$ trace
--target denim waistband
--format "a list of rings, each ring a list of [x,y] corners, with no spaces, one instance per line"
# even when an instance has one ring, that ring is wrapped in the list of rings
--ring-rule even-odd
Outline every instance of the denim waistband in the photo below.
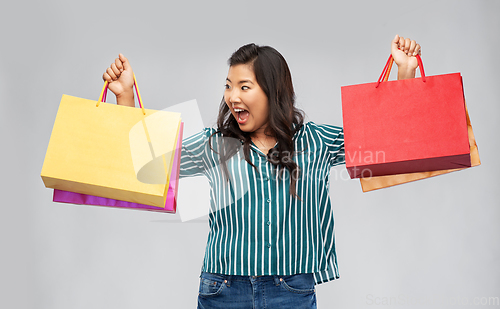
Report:
[[[201,272],[200,278],[208,279],[221,282],[225,282],[229,287],[231,284],[231,282],[239,281],[242,282],[249,282],[251,283],[260,281],[261,282],[274,281],[274,284],[279,285],[283,277],[288,277],[290,276],[275,275],[248,276],[234,275],[229,275],[213,273]],[[296,274],[291,276],[309,276],[313,274]]]

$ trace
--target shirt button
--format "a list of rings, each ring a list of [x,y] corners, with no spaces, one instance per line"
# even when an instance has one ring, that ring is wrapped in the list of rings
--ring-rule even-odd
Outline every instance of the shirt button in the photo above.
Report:
[[[271,222],[269,221],[267,221],[267,225],[270,226],[271,224]]]
[[[269,242],[267,245],[268,248],[271,248],[271,244]]]
[[[264,176],[263,179],[264,181],[268,181],[270,179],[266,176]]]
[[[271,199],[267,199],[267,203],[270,203],[271,201]]]

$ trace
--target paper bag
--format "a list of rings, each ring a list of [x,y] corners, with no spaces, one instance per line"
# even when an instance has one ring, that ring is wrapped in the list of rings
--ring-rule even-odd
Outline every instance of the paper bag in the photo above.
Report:
[[[100,99],[96,101],[63,95],[55,121],[42,169],[41,176],[46,187],[61,190],[154,206],[164,208],[169,186],[169,179],[174,157],[181,119],[179,113],[143,109],[139,109],[101,102],[103,95],[102,93]]]
[[[342,100],[345,143],[345,154],[346,166],[351,178],[369,177],[471,167],[462,79],[460,73],[431,76],[426,76],[419,56],[418,58],[422,77],[398,81],[380,82],[391,62],[391,57],[378,82],[342,87]]]
[[[410,182],[427,178],[461,170],[463,169],[454,169],[434,171],[430,172],[412,173],[395,175],[383,176],[368,178],[360,178],[360,182],[362,187],[363,192],[366,192]],[[479,156],[478,149],[467,110],[466,109],[467,114],[466,115],[468,130],[469,143],[470,147],[471,165],[473,167],[481,164]]]

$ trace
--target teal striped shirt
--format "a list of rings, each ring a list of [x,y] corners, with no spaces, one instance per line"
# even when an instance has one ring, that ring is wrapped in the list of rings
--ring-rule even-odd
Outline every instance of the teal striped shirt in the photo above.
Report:
[[[344,157],[344,140],[342,127],[327,125],[318,125],[309,121],[294,135],[295,153],[292,159],[299,165],[300,173],[296,186],[299,199],[289,194],[290,174],[286,169],[281,173],[254,144],[251,145],[250,158],[256,169],[245,161],[242,148],[226,162],[230,177],[229,181],[224,177],[218,154],[211,149],[208,142],[209,138],[216,130],[212,128],[207,128],[197,134],[183,140],[181,160],[180,177],[203,175],[207,177],[211,188],[210,192],[209,233],[202,270],[206,272],[234,275],[252,276],[269,275],[291,275],[301,273],[313,273],[317,284],[339,278],[335,245],[334,218],[329,193],[329,180],[331,167],[345,162]],[[216,149],[223,136],[219,133],[212,136],[212,148]]]

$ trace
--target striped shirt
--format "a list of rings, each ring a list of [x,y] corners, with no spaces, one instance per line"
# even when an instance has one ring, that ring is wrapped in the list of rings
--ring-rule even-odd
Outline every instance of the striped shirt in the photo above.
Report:
[[[298,199],[289,193],[290,173],[286,169],[280,172],[255,145],[251,143],[250,160],[257,168],[253,167],[244,160],[243,147],[226,162],[229,173],[229,180],[224,176],[218,154],[209,147],[208,139],[216,130],[212,128],[207,128],[197,134],[183,140],[180,177],[204,175],[208,178],[211,188],[210,192],[209,233],[202,270],[206,272],[230,275],[256,276],[265,275],[291,275],[301,273],[313,273],[317,284],[339,278],[336,255],[333,211],[329,195],[329,179],[331,167],[344,163],[344,141],[342,128],[329,125],[318,125],[312,122],[307,122],[294,135],[295,153],[292,159],[297,163],[300,169],[300,174],[296,184]],[[211,143],[214,150],[223,137],[218,133],[212,137]],[[240,141],[234,140],[241,145]]]

